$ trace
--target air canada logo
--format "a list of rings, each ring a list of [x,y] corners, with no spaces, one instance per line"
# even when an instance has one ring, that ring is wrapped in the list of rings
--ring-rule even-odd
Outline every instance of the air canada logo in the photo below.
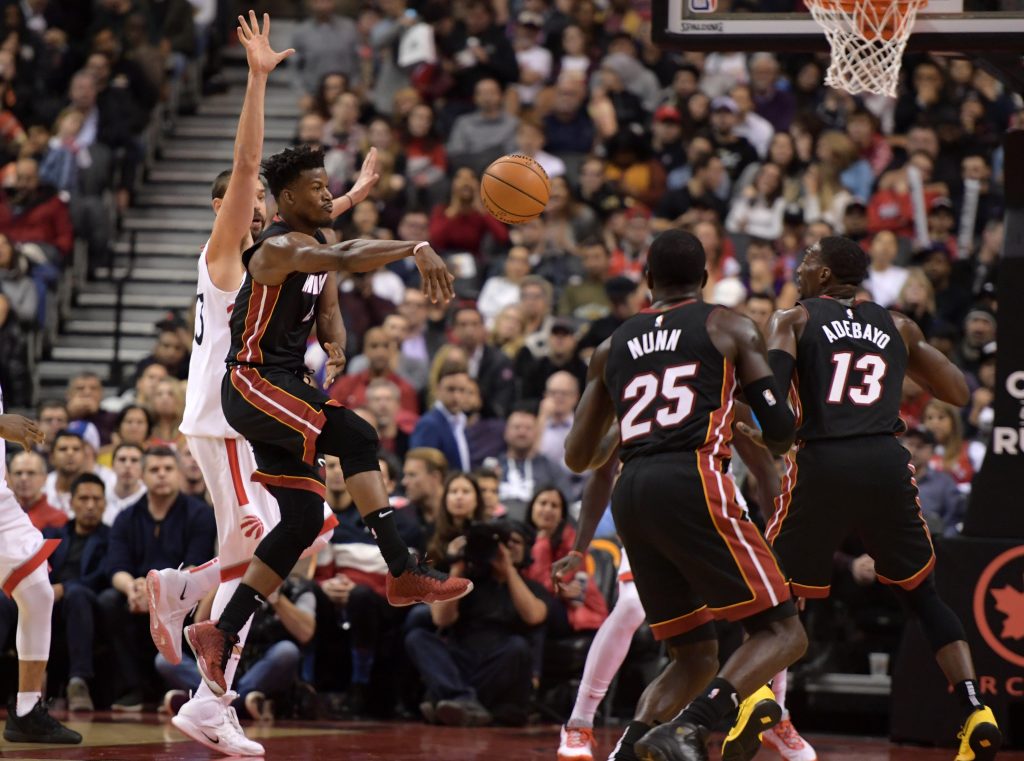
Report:
[[[264,526],[260,518],[254,515],[246,515],[241,522],[241,528],[243,535],[250,539],[260,539],[264,532]]]
[[[1006,551],[994,559],[982,573],[975,588],[973,604],[975,618],[978,629],[988,646],[1001,657],[1014,665],[1024,667],[1024,544]]]

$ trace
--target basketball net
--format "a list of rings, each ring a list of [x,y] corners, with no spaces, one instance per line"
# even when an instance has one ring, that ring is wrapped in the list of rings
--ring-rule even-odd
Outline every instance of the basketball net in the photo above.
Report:
[[[855,94],[866,92],[896,97],[903,54],[914,24],[918,10],[927,4],[927,0],[805,0],[814,18],[823,29],[831,47],[831,62],[824,81],[828,85]]]

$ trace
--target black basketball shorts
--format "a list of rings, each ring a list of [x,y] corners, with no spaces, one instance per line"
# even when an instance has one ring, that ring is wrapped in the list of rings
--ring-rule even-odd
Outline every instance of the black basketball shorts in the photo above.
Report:
[[[325,488],[317,451],[339,456],[347,479],[360,472],[379,468],[376,456],[378,440],[373,428],[353,412],[344,408],[320,389],[305,383],[302,377],[285,369],[262,366],[240,365],[229,368],[222,385],[222,404],[227,422],[251,444],[258,469],[253,473],[252,480],[268,485],[312,491],[323,497]],[[328,425],[331,429],[331,440],[319,439]]]
[[[627,461],[613,493],[612,506],[616,526],[630,560],[635,584],[656,639],[662,640],[682,635],[714,619],[740,620],[775,607],[790,599],[790,592],[778,562],[759,531],[736,500],[736,487],[731,476],[723,472],[723,460],[706,451],[694,453],[666,453]]]
[[[797,596],[820,599],[829,595],[834,555],[850,532],[859,534],[869,555],[874,559],[879,581],[912,590],[932,572],[935,559],[930,534],[923,518],[909,453],[892,434],[810,441],[788,457],[782,495],[776,500],[776,511],[765,533],[780,559]]]

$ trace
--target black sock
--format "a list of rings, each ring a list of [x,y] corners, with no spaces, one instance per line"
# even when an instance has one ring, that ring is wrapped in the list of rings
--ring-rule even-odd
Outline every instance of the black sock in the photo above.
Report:
[[[402,574],[409,565],[410,559],[408,547],[398,533],[393,514],[394,508],[386,507],[368,514],[362,517],[363,523],[373,531],[376,541],[392,575],[396,577]]]
[[[983,708],[984,704],[980,698],[979,687],[975,678],[958,682],[954,687],[954,691],[960,704],[964,711],[965,720],[976,710]]]
[[[238,588],[226,605],[220,617],[217,627],[223,631],[236,636],[249,618],[264,602],[262,596],[253,588],[243,582],[239,584]]]
[[[726,679],[716,678],[710,684],[705,693],[694,700],[680,715],[678,721],[687,722],[713,729],[724,717],[737,708],[740,702],[736,690]]]
[[[636,720],[629,722],[623,735],[612,754],[609,760],[620,761],[632,761],[637,758],[633,747],[646,733],[650,731],[653,727],[642,722]]]

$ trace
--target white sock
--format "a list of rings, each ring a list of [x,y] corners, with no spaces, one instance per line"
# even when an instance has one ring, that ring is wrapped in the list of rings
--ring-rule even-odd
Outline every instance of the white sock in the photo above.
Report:
[[[238,634],[239,640],[230,657],[225,669],[225,681],[229,692],[240,661],[240,654],[245,644],[253,620],[251,616]],[[214,598],[211,609],[211,620],[218,620],[226,606],[241,582],[240,578],[221,583]],[[195,699],[216,697],[205,681],[201,681],[199,686],[195,692]]]
[[[183,604],[191,608],[220,584],[220,563],[219,558],[214,558],[199,566],[183,571],[187,585],[185,590],[186,594]]]
[[[784,669],[777,674],[772,681],[772,688],[776,701],[783,710],[783,718],[788,718],[788,712],[786,709],[786,697],[788,677],[788,670]]]
[[[30,713],[37,703],[42,699],[42,692],[17,692],[16,713],[18,717],[22,717]]]
[[[592,727],[595,713],[616,674],[628,653],[633,635],[643,622],[645,615],[634,584],[630,582],[619,583],[619,597],[614,609],[599,629],[588,653],[579,690],[567,727]]]

